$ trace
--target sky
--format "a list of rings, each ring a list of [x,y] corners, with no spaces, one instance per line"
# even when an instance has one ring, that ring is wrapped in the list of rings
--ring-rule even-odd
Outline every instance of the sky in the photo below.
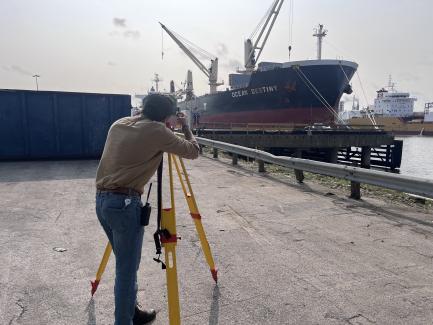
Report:
[[[41,90],[142,94],[150,90],[155,72],[163,79],[159,88],[168,90],[171,79],[180,87],[189,68],[193,71],[194,85],[197,95],[208,91],[207,78],[181,51],[167,35],[163,36],[158,20],[187,39],[219,57],[219,79],[228,83],[228,74],[243,65],[243,42],[250,35],[273,1],[269,0],[158,0],[0,0],[0,88],[13,89],[36,89],[34,74],[40,75],[39,86]],[[373,103],[376,90],[386,85],[391,74],[397,90],[410,92],[417,99],[416,110],[423,110],[425,102],[433,101],[433,44],[432,40],[433,0],[365,0],[361,1],[333,0],[294,0],[293,23],[290,18],[290,0],[286,0],[277,19],[260,60],[280,62],[288,61],[288,47],[291,33],[292,60],[314,59],[316,55],[316,39],[312,37],[313,29],[321,22],[328,31],[323,46],[322,58],[351,60],[359,64],[359,79],[355,76],[351,83],[362,107]],[[351,105],[351,98],[346,97],[346,109]],[[203,60],[203,64],[209,66],[209,61]]]

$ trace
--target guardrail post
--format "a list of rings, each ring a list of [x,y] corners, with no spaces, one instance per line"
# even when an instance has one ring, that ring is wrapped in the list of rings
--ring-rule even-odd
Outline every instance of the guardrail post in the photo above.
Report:
[[[266,171],[265,168],[264,162],[261,160],[257,160],[258,164],[258,171],[260,172],[264,172]]]
[[[218,149],[217,148],[213,148],[213,158],[218,158]]]
[[[232,156],[232,165],[237,165],[238,163],[238,155],[233,153]]]
[[[370,168],[371,148],[372,147],[362,147],[361,150],[361,168],[365,168],[368,169]],[[358,182],[351,181],[351,193],[350,197],[357,200],[361,199],[361,184]]]
[[[339,148],[330,148],[328,152],[328,162],[336,164],[338,161],[338,154]]]
[[[303,183],[304,177],[305,179],[304,174],[302,170],[298,170],[296,168],[294,171],[296,179],[298,183]],[[298,158],[302,158],[302,151],[300,150],[296,150],[294,154],[295,157]]]
[[[357,200],[359,200],[361,197],[361,187],[359,182],[357,182],[351,181],[351,193],[350,198]]]

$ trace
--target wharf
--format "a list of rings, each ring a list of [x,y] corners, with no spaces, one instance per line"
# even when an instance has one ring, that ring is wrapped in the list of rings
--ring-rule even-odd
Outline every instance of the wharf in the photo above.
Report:
[[[219,284],[215,286],[203,257],[193,223],[190,217],[178,183],[176,189],[178,235],[182,237],[177,246],[182,324],[430,324],[433,317],[433,276],[432,272],[433,230],[432,216],[415,210],[386,203],[377,199],[366,198],[362,201],[353,201],[316,184],[297,184],[295,180],[256,173],[232,165],[228,162],[201,157],[194,161],[186,161],[206,232],[219,272]],[[41,161],[37,162],[4,162],[0,164],[0,324],[112,324],[114,267],[112,257],[94,299],[90,299],[90,281],[94,276],[107,241],[97,221],[94,210],[94,178],[97,161]],[[138,277],[139,287],[138,299],[145,306],[159,310],[155,325],[168,323],[164,272],[152,259],[154,255],[153,235],[156,217],[153,213],[150,227],[146,228],[141,266]],[[64,252],[55,252],[54,247],[66,248]],[[155,191],[150,197],[155,207]]]
[[[394,136],[380,129],[362,127],[362,129],[330,128],[314,126],[307,130],[303,127],[302,128],[271,126],[257,124],[240,128],[200,129],[195,130],[198,136],[214,140],[267,151],[273,154],[334,163],[356,165],[366,168],[374,167],[395,170],[400,168],[402,157],[402,141],[394,140]]]
[[[388,133],[380,130],[356,130],[337,130],[333,129],[325,130],[279,130],[257,129],[244,130],[238,129],[231,130],[227,129],[197,129],[197,135],[218,141],[231,143],[252,148],[259,148],[265,150],[275,148],[300,149],[319,148],[325,148],[330,149],[335,148],[358,147],[378,147],[382,145],[389,145],[393,143],[394,137]]]

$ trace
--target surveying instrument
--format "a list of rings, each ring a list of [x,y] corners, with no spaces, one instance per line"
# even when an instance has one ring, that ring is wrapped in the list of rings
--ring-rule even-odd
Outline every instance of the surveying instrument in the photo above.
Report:
[[[183,160],[175,155],[168,153],[168,168],[170,199],[170,207],[162,207],[162,162],[158,170],[158,215],[157,230],[154,235],[157,256],[154,260],[162,264],[162,269],[166,269],[167,292],[169,323],[171,325],[176,325],[180,324],[180,309],[178,288],[176,258],[176,250],[177,240],[181,238],[177,236],[176,225],[174,188],[173,165],[177,173],[189,210],[191,216],[194,222],[204,255],[211,272],[212,277],[217,283],[217,271],[201,220],[201,216],[198,208],[189,178]],[[111,243],[109,241],[106,247],[94,281],[91,281],[91,293],[92,297],[96,291],[105,269],[112,251]],[[165,258],[165,262],[160,260],[161,250],[161,243],[164,250]]]

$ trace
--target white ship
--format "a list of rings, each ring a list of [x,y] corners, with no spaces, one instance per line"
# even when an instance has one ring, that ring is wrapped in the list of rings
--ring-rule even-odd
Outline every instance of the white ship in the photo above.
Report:
[[[374,116],[383,117],[391,117],[406,118],[414,116],[414,103],[417,99],[413,97],[410,97],[410,94],[406,92],[400,92],[395,90],[395,83],[392,82],[391,75],[389,78],[388,86],[381,89],[377,91],[377,96],[374,101],[374,105],[370,109],[371,114],[374,114]]]

